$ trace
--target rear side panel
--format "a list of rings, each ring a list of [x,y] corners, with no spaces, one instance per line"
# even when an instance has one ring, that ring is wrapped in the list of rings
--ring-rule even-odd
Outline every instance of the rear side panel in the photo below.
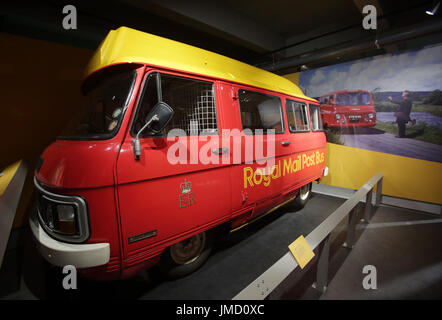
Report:
[[[287,96],[259,89],[222,83],[221,90],[225,115],[225,129],[242,131],[240,108],[237,95],[239,89],[245,89],[277,96],[281,98],[283,110],[285,132],[281,134],[269,135],[248,135],[242,134],[242,139],[232,141],[231,150],[241,150],[241,163],[231,166],[230,176],[232,183],[231,190],[233,227],[240,225],[264,213],[278,204],[294,197],[300,187],[321,177],[325,166],[326,140],[323,132],[305,132],[293,133],[289,131],[286,117],[285,100]],[[257,140],[264,140],[264,151],[268,143],[273,143],[275,148],[275,158],[267,157],[266,150],[263,157],[256,156],[254,152],[252,156],[253,162],[246,163],[245,155],[250,153],[245,144],[246,139],[254,145]],[[263,175],[266,164],[257,163],[267,159],[272,168]],[[234,155],[231,151],[231,158],[233,163]]]

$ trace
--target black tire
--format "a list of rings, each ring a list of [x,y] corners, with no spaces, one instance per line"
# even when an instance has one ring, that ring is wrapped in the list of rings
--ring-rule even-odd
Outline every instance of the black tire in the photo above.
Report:
[[[300,188],[300,190],[298,194],[294,200],[293,199],[293,204],[296,209],[302,209],[306,205],[310,198],[311,194],[312,183],[309,183]]]
[[[161,272],[166,278],[173,279],[184,277],[192,273],[202,266],[208,258],[212,249],[212,243],[213,241],[212,232],[206,231],[191,237],[169,247],[165,250],[158,265]],[[185,251],[185,246],[189,244],[192,241],[200,242],[195,251],[195,252],[188,257],[179,254],[180,252]]]

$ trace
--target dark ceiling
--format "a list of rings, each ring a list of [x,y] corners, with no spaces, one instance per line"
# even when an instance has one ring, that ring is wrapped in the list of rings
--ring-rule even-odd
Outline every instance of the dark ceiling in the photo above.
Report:
[[[272,1],[259,0],[255,1],[241,0],[224,0],[231,8],[256,21],[263,24],[268,28],[286,38],[316,29],[320,25],[331,25],[337,21],[345,21],[345,23],[350,25],[359,23],[361,15],[352,0],[303,1],[272,0]]]
[[[0,6],[0,31],[22,35],[86,48],[95,49],[109,30],[123,25],[190,44],[283,74],[384,53],[417,48],[442,42],[441,14],[427,15],[425,11],[434,7],[438,1],[409,0],[405,1],[363,0],[292,1],[286,0],[211,0],[154,0],[84,1],[47,0],[43,1],[1,1]],[[63,17],[62,8],[68,4],[74,4],[78,11],[78,30],[63,30],[61,22]],[[378,30],[363,30],[362,25],[362,9],[367,3],[377,7]]]

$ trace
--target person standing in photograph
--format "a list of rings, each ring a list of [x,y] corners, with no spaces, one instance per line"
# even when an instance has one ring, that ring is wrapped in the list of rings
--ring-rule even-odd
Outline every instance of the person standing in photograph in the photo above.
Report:
[[[395,115],[396,119],[396,123],[398,124],[398,135],[394,137],[401,138],[405,138],[406,124],[408,121],[412,121],[413,125],[415,122],[415,120],[411,120],[410,115],[412,106],[412,102],[410,98],[409,97],[409,92],[410,91],[406,90],[402,93],[402,101],[394,101],[390,95],[388,98],[388,100],[393,103],[398,105],[398,108],[394,115]]]

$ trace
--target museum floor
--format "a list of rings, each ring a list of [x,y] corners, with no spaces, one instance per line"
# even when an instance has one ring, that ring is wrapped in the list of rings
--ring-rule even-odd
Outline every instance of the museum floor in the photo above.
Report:
[[[308,235],[312,230],[346,200],[314,193],[311,200],[303,210],[295,212],[290,206],[283,207],[253,224],[233,233],[218,241],[207,263],[194,273],[184,278],[173,281],[162,280],[154,269],[130,279],[111,282],[97,282],[79,278],[78,289],[67,291],[58,288],[62,285],[54,285],[54,277],[49,277],[39,256],[36,253],[29,238],[26,242],[24,256],[14,260],[16,264],[22,265],[23,273],[20,290],[3,297],[9,299],[44,299],[48,298],[71,299],[119,298],[126,299],[230,299],[266,270],[288,251],[287,246],[300,235]],[[352,250],[342,247],[345,236],[345,219],[331,235],[332,242],[330,255],[329,284],[326,292],[321,294],[311,287],[315,277],[313,260],[304,270],[296,270],[267,297],[271,299],[442,299],[442,221],[441,216],[388,206],[382,206],[377,209],[369,225],[359,223],[357,230],[358,241]],[[365,276],[361,271],[365,265],[375,266],[377,273],[377,289],[364,290],[362,283]]]

